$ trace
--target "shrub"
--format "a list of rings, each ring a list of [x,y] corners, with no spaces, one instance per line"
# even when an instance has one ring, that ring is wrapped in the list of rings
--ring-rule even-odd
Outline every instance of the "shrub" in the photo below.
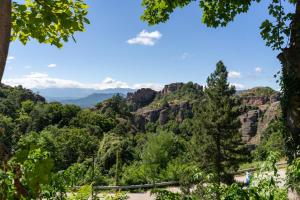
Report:
[[[291,188],[296,190],[299,195],[300,193],[300,158],[296,158],[288,168],[287,170],[288,184]]]

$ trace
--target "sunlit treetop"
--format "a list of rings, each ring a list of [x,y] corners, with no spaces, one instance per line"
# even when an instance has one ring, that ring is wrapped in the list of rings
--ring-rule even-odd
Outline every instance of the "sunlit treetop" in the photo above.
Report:
[[[226,26],[228,23],[233,21],[238,14],[245,13],[248,11],[252,3],[260,3],[262,0],[143,0],[141,5],[145,8],[144,13],[141,18],[145,21],[152,25],[167,21],[176,8],[182,8],[193,2],[199,2],[199,6],[203,13],[202,18],[202,22],[209,27],[213,27],[213,28]],[[274,49],[281,49],[290,35],[291,30],[289,25],[294,13],[285,12],[285,10],[281,0],[270,0],[270,3],[268,7],[269,14],[272,20],[268,19],[265,20],[260,27],[262,38],[266,41],[266,45],[271,47]],[[290,4],[295,4],[297,0],[287,0]]]
[[[86,18],[88,6],[86,4],[83,0],[27,0],[23,1],[14,1],[12,4],[12,33],[11,40],[19,40],[25,45],[30,39],[35,39],[39,42],[54,45],[60,48],[63,46],[63,42],[67,42],[71,36],[75,42],[74,33],[78,31],[84,31],[84,25],[89,24],[89,20]]]

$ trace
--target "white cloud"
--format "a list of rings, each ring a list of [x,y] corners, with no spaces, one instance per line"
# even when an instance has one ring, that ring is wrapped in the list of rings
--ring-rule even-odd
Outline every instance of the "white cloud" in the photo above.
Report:
[[[9,63],[16,58],[13,56],[8,56],[6,62]]]
[[[262,68],[261,67],[257,67],[253,70],[255,70],[255,72],[260,73],[262,72]]]
[[[145,30],[144,30],[138,34],[135,38],[132,38],[128,40],[127,41],[128,44],[136,44],[140,45],[151,46],[155,45],[155,44],[162,36],[162,35],[159,31],[149,32]]]
[[[241,77],[241,73],[237,71],[229,71],[228,76],[230,78],[240,78]]]
[[[154,90],[159,91],[163,89],[163,85],[154,83],[141,83],[139,84],[135,84],[131,87],[134,89],[146,88],[150,88]]]
[[[186,52],[182,54],[180,58],[183,60],[185,60],[189,58],[190,56],[190,54]]]
[[[48,67],[50,68],[54,68],[58,66],[55,64],[49,64]]]
[[[236,83],[232,83],[229,85],[235,86],[236,89],[239,90],[245,89],[245,86],[242,84]]]
[[[128,84],[128,83],[116,80],[109,77],[105,78],[102,82],[98,83],[94,83],[88,84],[70,80],[55,78],[51,77],[47,74],[45,73],[33,72],[31,74],[23,76],[19,78],[4,79],[4,83],[8,85],[14,86],[21,85],[25,87],[26,88],[88,88],[102,90],[102,89],[115,88],[130,88],[134,89],[145,88],[145,87],[155,89],[153,90],[158,90],[162,89],[163,86],[159,84],[153,83],[146,83]]]

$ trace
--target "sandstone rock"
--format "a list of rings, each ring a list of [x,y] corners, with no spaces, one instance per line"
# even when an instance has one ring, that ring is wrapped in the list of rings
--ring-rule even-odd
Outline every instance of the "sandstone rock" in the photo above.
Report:
[[[169,114],[168,109],[163,109],[165,110],[160,111],[159,118],[158,120],[160,125],[163,125],[167,123],[169,118]]]
[[[256,106],[260,106],[265,104],[269,102],[270,101],[269,97],[265,96],[259,97],[254,97],[251,96],[247,97],[243,97],[241,98],[242,104],[247,105]]]
[[[140,89],[133,93],[128,93],[127,97],[126,99],[128,103],[132,108],[133,111],[137,111],[136,110],[145,106],[149,104],[155,99],[157,92],[149,88],[142,88],[144,89]]]
[[[242,123],[241,129],[240,130],[242,134],[242,140],[246,143],[248,143],[251,139],[251,138],[255,136],[257,132],[257,126],[259,115],[259,110],[251,110],[249,111],[241,116],[240,115],[240,119]]]
[[[259,108],[255,110],[251,110],[240,116],[240,121],[241,119],[242,126],[240,130],[242,134],[242,137],[243,141],[249,145],[254,145],[259,143],[262,136],[262,135],[267,128],[271,122],[273,120],[279,117],[280,113],[279,111],[280,107],[280,102],[279,101],[272,103],[259,106]]]
[[[270,99],[270,103],[272,103],[280,101],[280,93],[278,93],[276,94],[271,96]]]
[[[135,112],[133,113],[134,117],[134,122],[136,125],[140,130],[144,130],[146,122],[150,122],[154,123],[157,122],[161,125],[163,125],[167,123],[170,119],[176,119],[176,121],[180,123],[181,122],[186,118],[191,116],[192,114],[192,106],[189,102],[185,101],[178,104],[170,104],[166,107],[156,108],[158,109],[143,108],[139,109]]]
[[[184,83],[171,83],[173,84],[165,85],[164,87],[160,92],[161,95],[163,96],[181,89],[184,85]]]

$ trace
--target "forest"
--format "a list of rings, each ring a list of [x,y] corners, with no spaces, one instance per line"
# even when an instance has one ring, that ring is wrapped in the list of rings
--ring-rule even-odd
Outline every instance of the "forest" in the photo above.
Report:
[[[86,199],[79,196],[71,197],[67,195],[78,186],[82,186],[82,190],[90,195],[92,185],[130,185],[171,181],[177,181],[184,194],[173,194],[163,190],[157,191],[157,199],[238,199],[256,198],[261,199],[287,199],[287,189],[279,187],[276,179],[256,180],[260,183],[244,191],[244,185],[233,180],[235,173],[247,163],[266,162],[267,170],[274,170],[274,177],[277,169],[275,163],[281,159],[286,160],[280,106],[271,115],[271,119],[255,144],[241,133],[242,115],[258,107],[254,103],[248,104],[244,100],[260,97],[271,99],[280,94],[270,88],[256,88],[249,90],[236,92],[234,86],[230,86],[227,80],[228,72],[222,61],[216,64],[216,69],[207,79],[207,86],[203,87],[193,82],[171,84],[158,93],[149,89],[141,89],[124,97],[117,95],[86,110],[74,105],[64,105],[55,102],[47,103],[43,97],[21,87],[1,86],[0,111],[1,134],[0,147],[1,151],[0,189],[1,199],[73,199]],[[299,159],[292,166],[296,169],[290,176],[291,184],[299,190]],[[265,101],[263,106],[271,107],[271,101]],[[160,116],[155,116],[158,109]],[[264,190],[271,190],[265,195]],[[118,199],[126,198],[121,195]],[[195,190],[190,189],[196,186]]]
[[[228,79],[229,73],[224,63],[220,60],[209,76],[204,86],[192,82],[167,84],[161,91],[155,91],[149,88],[142,88],[125,96],[117,94],[91,108],[82,108],[71,104],[63,105],[57,102],[48,103],[45,98],[21,86],[12,87],[4,84],[3,79],[9,59],[10,42],[17,40],[24,45],[33,40],[40,43],[62,48],[65,42],[72,40],[76,43],[76,32],[84,32],[86,26],[90,24],[88,17],[88,6],[84,0],[28,0],[24,1],[0,0],[0,200],[29,199],[94,199],[117,200],[128,199],[127,193],[136,191],[95,191],[96,186],[117,186],[158,183],[172,181],[175,187],[180,188],[180,193],[155,187],[151,192],[156,200],[196,200],[200,199],[233,200],[286,200],[300,193],[300,58],[300,0],[272,0],[268,1],[254,0],[141,0],[142,13],[139,19],[151,26],[167,22],[179,8],[193,7],[196,2],[201,14],[201,23],[210,28],[226,27],[240,15],[250,12],[253,5],[256,9],[265,7],[264,19],[259,26],[261,40],[276,53],[282,69],[274,75],[280,88],[280,93],[269,87],[258,87],[238,92]],[[136,45],[153,46],[163,36],[159,31],[149,32],[144,30],[135,37],[127,40],[128,45]],[[248,182],[236,180],[238,173],[247,170]],[[216,40],[220,38],[202,38],[202,42]],[[241,23],[239,29],[248,28]],[[48,68],[56,67],[56,64],[49,64]],[[249,175],[248,169],[253,169],[253,174]],[[243,49],[246,55],[246,43]],[[49,78],[44,73],[42,78]],[[180,40],[184,40],[180,34]]]

